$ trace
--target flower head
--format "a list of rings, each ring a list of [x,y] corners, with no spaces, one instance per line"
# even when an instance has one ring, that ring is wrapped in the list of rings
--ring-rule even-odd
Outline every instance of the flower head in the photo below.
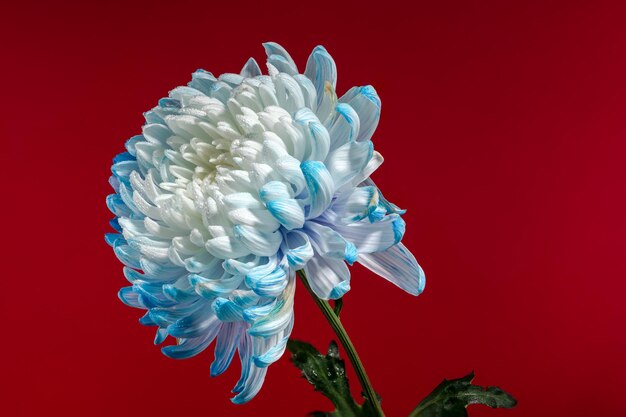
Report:
[[[189,358],[204,350],[215,340],[215,359],[211,366],[212,377],[225,371],[237,350],[242,363],[242,377],[234,388],[236,404],[250,400],[260,389],[269,365],[282,356],[294,322],[293,307],[296,270],[304,269],[316,294],[323,299],[338,299],[350,289],[349,265],[356,261],[415,296],[423,290],[424,274],[412,255],[400,242],[406,228],[399,209],[387,201],[369,177],[384,161],[371,142],[380,114],[380,99],[372,86],[354,87],[339,99],[335,93],[336,65],[323,46],[316,47],[308,59],[305,72],[301,75],[289,54],[276,43],[266,43],[268,75],[263,75],[256,62],[251,58],[239,74],[226,73],[218,77],[202,70],[195,72],[188,86],[175,88],[146,114],[142,134],[128,139],[125,152],[114,157],[110,182],[116,192],[107,198],[108,207],[116,216],[110,224],[118,231],[105,237],[124,266],[124,274],[132,286],[123,288],[118,295],[128,305],[147,310],[140,323],[158,327],[155,343],[160,344],[170,335],[177,343],[162,348],[164,354],[173,358]]]

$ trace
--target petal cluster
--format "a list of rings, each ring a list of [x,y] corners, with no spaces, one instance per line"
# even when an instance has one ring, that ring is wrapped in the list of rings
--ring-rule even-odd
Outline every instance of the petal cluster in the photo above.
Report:
[[[410,252],[400,242],[405,230],[403,211],[386,200],[369,177],[384,161],[370,142],[380,117],[380,99],[372,86],[354,87],[339,99],[335,92],[337,74],[335,62],[323,47],[315,47],[301,75],[289,54],[278,44],[266,43],[268,75],[263,75],[257,63],[251,58],[239,74],[229,73],[216,77],[202,69],[194,73],[188,86],[175,88],[146,114],[142,134],[127,140],[126,151],[114,157],[110,182],[115,192],[107,197],[108,206],[115,216],[111,223],[116,232],[105,237],[124,266],[124,275],[131,284],[118,294],[127,305],[147,310],[140,323],[158,327],[154,343],[161,344],[170,336],[176,342],[161,349],[166,356],[179,359],[194,356],[215,342],[215,359],[210,368],[213,377],[225,371],[237,352],[242,364],[241,378],[234,389],[236,403],[248,402],[260,389],[269,365],[282,356],[294,323],[295,270],[305,269],[314,293],[325,299],[338,299],[350,289],[350,265],[356,261],[415,296],[424,289],[424,274]]]

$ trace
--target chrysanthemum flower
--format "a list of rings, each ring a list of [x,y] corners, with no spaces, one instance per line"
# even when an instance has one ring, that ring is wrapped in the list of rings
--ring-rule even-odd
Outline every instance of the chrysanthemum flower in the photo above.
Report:
[[[401,210],[386,200],[369,177],[384,161],[370,142],[379,120],[380,100],[372,86],[354,87],[338,99],[335,93],[336,65],[323,46],[315,47],[308,60],[304,74],[300,74],[290,55],[276,43],[266,43],[268,75],[263,75],[254,59],[248,60],[240,74],[227,73],[217,77],[202,70],[195,72],[188,86],[175,88],[146,115],[142,133],[126,142],[127,152],[115,156],[110,183],[116,192],[107,198],[108,207],[116,216],[111,223],[118,232],[105,236],[118,258],[125,264],[124,273],[131,285],[118,293],[124,304],[148,310],[139,322],[158,327],[155,343],[160,344],[170,336],[177,342],[161,349],[166,356],[179,359],[196,355],[216,340],[211,376],[225,372],[237,350],[242,363],[241,378],[234,388],[234,403],[248,402],[260,389],[269,365],[282,356],[294,322],[295,271],[304,269],[314,292],[322,299],[338,299],[350,289],[350,272],[347,264],[358,262],[415,296],[424,289],[424,274],[412,255],[400,242],[405,229]]]

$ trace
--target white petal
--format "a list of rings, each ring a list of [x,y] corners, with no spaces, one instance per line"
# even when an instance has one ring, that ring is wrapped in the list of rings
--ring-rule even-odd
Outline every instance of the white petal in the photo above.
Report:
[[[360,128],[360,121],[358,115],[350,105],[343,103],[339,103],[335,108],[335,112],[329,130],[331,140],[330,149],[331,151],[351,141],[356,141]]]
[[[268,57],[268,62],[280,71],[291,75],[299,73],[297,67],[295,63],[287,51],[280,45],[276,43],[272,42],[267,42],[263,44],[265,50]]]
[[[266,208],[256,210],[244,208],[239,208],[228,213],[229,219],[235,224],[241,224],[253,227],[263,231],[267,231],[272,232],[279,228],[280,224]]]
[[[363,254],[359,254],[357,261],[372,271],[413,295],[418,295],[423,291],[425,284],[425,277],[424,272],[408,249],[403,244],[399,243],[384,251],[375,253]]]
[[[360,130],[356,140],[359,141],[365,141],[370,140],[378,124],[380,116],[381,102],[375,90],[372,86],[366,86],[362,87],[354,87],[338,100],[339,102],[349,104],[355,110],[359,117],[360,121]]]
[[[255,77],[259,75],[261,75],[261,70],[258,65],[254,58],[249,58],[249,59],[243,67],[240,73],[242,77],[250,78]]]
[[[242,225],[237,225],[234,227],[235,237],[237,238],[254,254],[260,256],[268,256],[276,254],[282,242],[282,236],[279,231],[271,232],[263,232],[251,227]]]
[[[392,214],[375,223],[370,223],[369,219],[365,219],[355,223],[345,225],[338,222],[331,226],[347,240],[354,244],[359,254],[382,251],[400,242],[405,230],[405,223],[399,215]]]
[[[237,239],[229,236],[223,236],[207,240],[205,246],[206,250],[214,256],[221,259],[235,258],[252,253]]]
[[[334,194],[335,188],[334,182],[332,177],[323,163],[316,161],[305,161],[300,166],[307,183],[310,201],[310,206],[307,218],[315,218],[325,211],[332,200]]]
[[[351,181],[354,177],[358,176],[371,158],[373,154],[373,144],[369,141],[365,142],[349,142],[330,153],[325,163],[334,181],[336,187],[338,188]]]
[[[337,77],[337,70],[335,62],[323,46],[316,46],[310,56],[309,56],[304,74],[313,82],[318,96],[318,106],[321,104],[325,87],[328,82],[334,91],[336,87]]]
[[[337,259],[324,257],[320,255],[315,255],[304,267],[309,284],[317,296],[323,299],[337,299],[343,296],[350,288],[350,272],[345,262]]]

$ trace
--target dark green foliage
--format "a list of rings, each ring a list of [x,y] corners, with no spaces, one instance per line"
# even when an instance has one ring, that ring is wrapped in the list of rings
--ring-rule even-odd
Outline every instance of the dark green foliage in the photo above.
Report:
[[[363,405],[359,405],[352,396],[346,374],[344,361],[340,358],[337,344],[333,340],[330,344],[327,355],[322,354],[310,344],[305,342],[290,340],[288,344],[288,348],[292,355],[291,361],[301,370],[304,377],[318,391],[331,400],[335,407],[334,411],[330,412],[316,411],[310,414],[311,417],[377,417],[376,412],[369,401],[365,401]],[[497,387],[484,387],[473,385],[474,372],[464,377],[453,380],[445,380],[441,383],[412,411],[408,417],[468,417],[467,406],[475,404],[481,404],[494,408],[513,408],[516,404],[516,400],[509,394]]]
[[[332,340],[326,355],[321,354],[317,349],[310,344],[305,342],[290,340],[287,347],[292,354],[292,362],[301,370],[303,375],[314,388],[332,401],[336,409],[332,412],[325,412],[317,411],[309,414],[313,417],[370,417],[374,415],[367,402],[363,407],[356,402],[351,395],[348,381],[345,370],[345,362],[340,358],[337,343]]]
[[[475,374],[473,372],[465,377],[453,380],[445,380],[436,387],[431,394],[428,395],[408,417],[467,417],[468,413],[466,407],[473,404],[482,404],[494,408],[513,408],[516,404],[516,400],[509,394],[497,387],[487,387],[485,388],[471,384]]]

